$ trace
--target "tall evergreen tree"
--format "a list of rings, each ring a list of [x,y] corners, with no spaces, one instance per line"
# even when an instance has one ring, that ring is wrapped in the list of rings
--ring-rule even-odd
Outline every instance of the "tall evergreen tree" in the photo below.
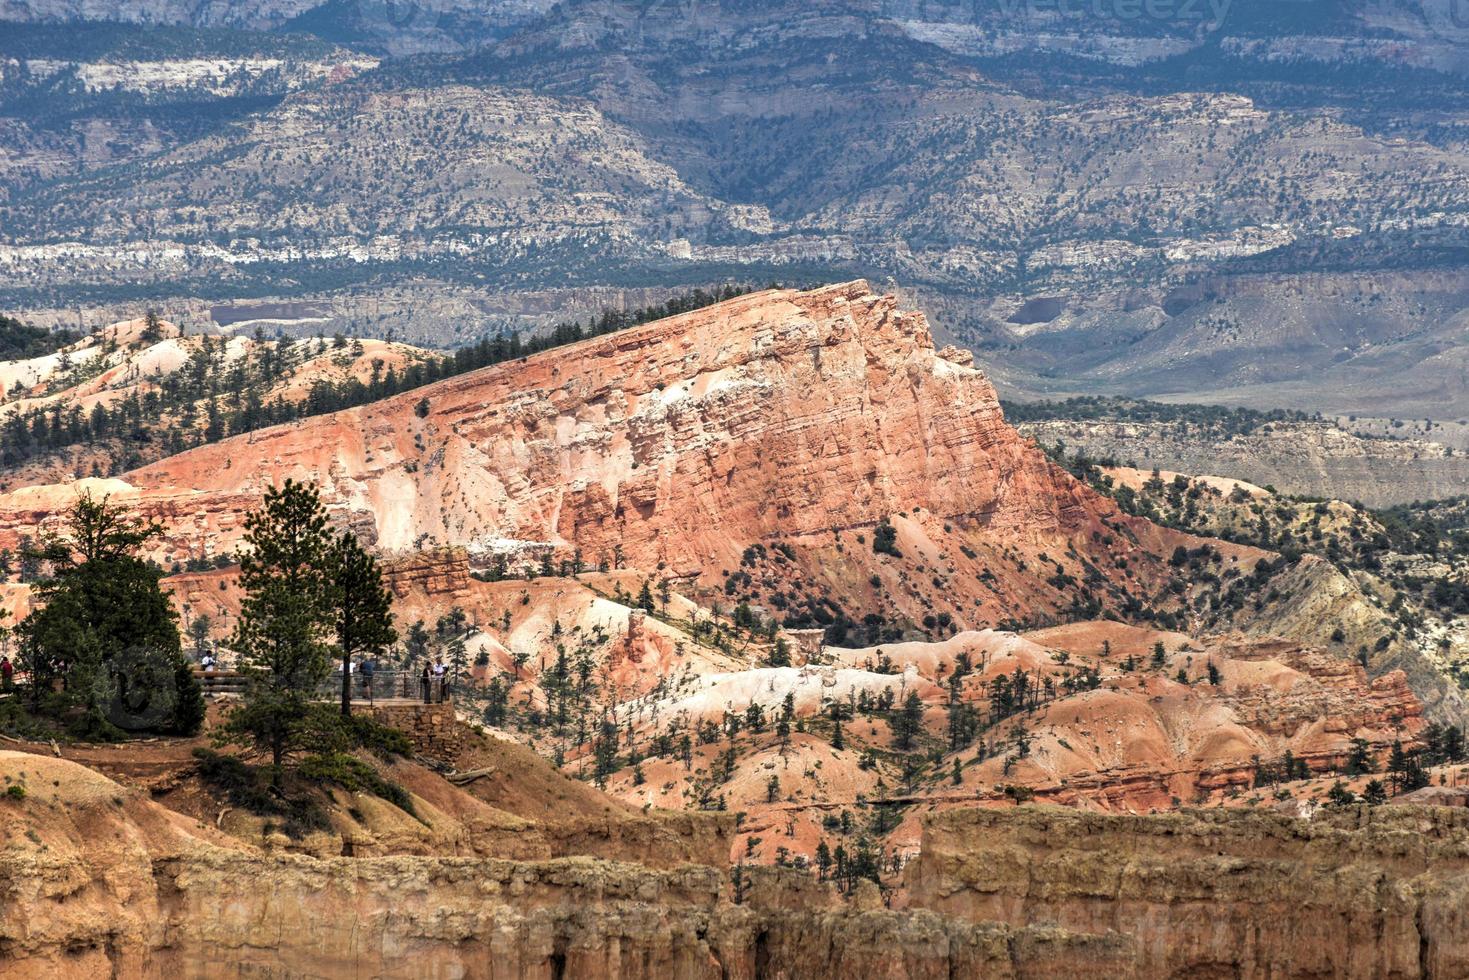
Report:
[[[608,777],[614,773],[618,767],[617,761],[618,733],[616,725],[609,719],[603,719],[599,727],[599,733],[594,744],[594,760],[595,764],[594,777],[596,784],[599,788],[604,788]]]
[[[206,646],[213,623],[210,616],[201,612],[188,623],[188,630],[190,637],[193,642],[195,657],[202,658],[206,650]]]
[[[162,572],[138,556],[139,549],[160,530],[157,525],[128,517],[122,509],[83,493],[68,514],[66,535],[49,540],[32,556],[38,566],[48,565],[52,575],[36,584],[33,597],[38,608],[19,627],[21,659],[30,678],[33,706],[56,681],[64,686],[61,708],[81,707],[78,733],[86,737],[118,737],[121,729],[193,734],[204,720],[202,693],[182,652],[176,614],[159,584]]]
[[[1351,740],[1352,747],[1347,762],[1347,771],[1349,775],[1357,775],[1374,772],[1374,765],[1369,744],[1366,739],[1358,737]]]
[[[909,750],[922,727],[924,706],[916,691],[910,691],[902,707],[892,720],[891,725],[897,747],[904,751]]]
[[[246,516],[239,580],[246,594],[231,644],[238,653],[248,680],[243,703],[232,712],[226,727],[226,735],[271,755],[273,781],[279,786],[283,762],[312,735],[314,694],[330,672],[333,649],[331,641],[336,620],[332,566],[333,541],[324,508],[314,487],[289,481],[267,492],[262,508]]]
[[[345,717],[351,716],[351,668],[353,657],[360,655],[377,655],[397,640],[391,609],[392,595],[385,586],[377,560],[363,548],[355,535],[344,531],[334,542],[330,557],[335,609],[335,637],[342,664],[341,714]]]
[[[1409,758],[1402,745],[1400,740],[1395,739],[1391,748],[1387,770],[1394,794],[1403,791],[1410,767]]]

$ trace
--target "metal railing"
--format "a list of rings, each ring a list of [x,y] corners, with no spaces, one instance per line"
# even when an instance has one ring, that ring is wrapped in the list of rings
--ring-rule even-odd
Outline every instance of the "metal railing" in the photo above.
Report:
[[[352,674],[351,693],[353,701],[394,700],[415,700],[427,703],[435,703],[449,700],[453,686],[449,677],[423,676],[420,671],[375,671],[371,676],[359,671]],[[318,690],[328,700],[340,700],[342,689],[342,675],[339,670],[332,673]]]
[[[370,702],[378,700],[404,700],[434,703],[452,700],[453,682],[449,676],[424,678],[420,672],[378,670],[371,675],[361,672],[353,672],[351,684],[351,696],[354,702]],[[204,670],[195,668],[205,694],[243,694],[246,682],[245,674],[232,670]],[[321,700],[332,701],[341,699],[342,675],[338,669],[318,686],[316,693]]]

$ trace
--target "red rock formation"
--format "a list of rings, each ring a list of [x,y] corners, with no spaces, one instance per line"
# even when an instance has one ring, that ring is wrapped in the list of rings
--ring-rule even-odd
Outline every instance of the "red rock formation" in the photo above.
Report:
[[[383,569],[386,585],[399,600],[415,592],[428,600],[452,600],[464,598],[472,587],[468,557],[462,548],[443,548],[427,551],[387,563]]]
[[[1196,811],[1150,818],[1108,816],[1045,808],[1010,811],[949,811],[926,822],[920,858],[907,867],[910,906],[975,921],[1021,924],[1043,923],[1069,933],[1109,933],[1129,938],[1127,961],[1100,975],[1140,977],[1456,977],[1469,975],[1469,954],[1454,930],[1462,927],[1469,873],[1461,843],[1469,823],[1462,812],[1439,809],[1354,807],[1341,812],[1324,811],[1309,821],[1260,812]]]
[[[1469,817],[1462,811],[1409,807],[1353,808],[1304,820],[1262,812],[1195,812],[1156,817],[1105,816],[1046,808],[949,812],[927,821],[921,854],[904,870],[905,885],[887,909],[870,881],[845,900],[807,875],[780,869],[747,869],[738,893],[726,869],[704,858],[665,869],[657,860],[497,858],[492,853],[321,857],[283,853],[268,839],[258,847],[166,809],[143,794],[65,760],[0,751],[0,772],[28,792],[0,806],[0,978],[335,976],[473,976],[504,980],[621,977],[751,980],[761,977],[908,977],[1125,978],[1226,977],[1457,978],[1469,971],[1463,938],[1469,889]],[[607,846],[607,834],[589,819],[556,843]],[[537,828],[525,820],[499,836],[499,849],[516,850]],[[418,788],[451,808],[457,791],[441,783]],[[625,850],[649,855],[651,838],[611,842]]]
[[[577,549],[590,563],[622,556],[625,565],[650,570],[659,566],[715,584],[749,543],[784,538],[798,543],[797,571],[866,606],[875,556],[851,536],[893,517],[904,552],[933,570],[894,580],[886,603],[912,615],[935,596],[972,623],[1062,608],[1077,592],[1048,583],[1061,572],[1117,594],[1162,573],[1157,557],[1184,538],[1142,521],[1126,519],[1106,500],[1058,469],[1003,421],[994,388],[963,356],[936,353],[924,318],[858,282],[806,292],[769,291],[458,377],[372,405],[241,436],[158,462],[110,484],[119,502],[136,504],[165,522],[170,559],[230,550],[242,531],[241,516],[270,484],[289,478],[318,481],[341,522],[359,527],[387,553],[407,554],[437,545],[526,554],[550,543],[564,556]],[[31,488],[0,497],[0,547],[53,518],[70,496],[64,488]],[[949,566],[951,582],[929,583],[940,563]]]

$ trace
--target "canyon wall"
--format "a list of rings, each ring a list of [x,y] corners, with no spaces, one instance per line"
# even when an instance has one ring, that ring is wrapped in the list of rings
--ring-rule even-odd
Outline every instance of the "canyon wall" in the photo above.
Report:
[[[322,859],[254,849],[164,809],[94,772],[65,761],[0,751],[0,774],[29,788],[24,800],[0,799],[0,978],[186,977],[203,978],[339,976],[548,980],[555,978],[646,977],[733,980],[766,976],[841,977],[872,970],[881,976],[947,978],[952,967],[977,976],[1082,977],[1117,951],[1117,940],[946,919],[926,913],[886,911],[874,889],[863,889],[852,906],[804,874],[757,868],[736,897],[725,869],[694,864],[667,870],[585,857],[531,862],[485,858],[378,857]]]
[[[664,870],[589,858],[536,861],[430,857],[316,858],[255,849],[169,811],[91,771],[62,760],[0,752],[0,772],[27,787],[25,798],[0,800],[0,977],[287,977],[356,974],[386,977],[588,978],[925,977],[1463,977],[1469,970],[1469,952],[1462,940],[1469,901],[1469,817],[1460,811],[1407,807],[1349,809],[1305,820],[1263,812],[1190,812],[1155,817],[1114,817],[1045,808],[952,811],[928,819],[921,852],[889,906],[866,884],[846,900],[806,875],[780,869],[754,869],[737,890],[724,869],[693,865]]]
[[[1096,588],[1115,609],[1167,579],[1166,555],[1194,539],[1121,514],[1113,503],[1062,471],[1004,421],[993,386],[965,352],[935,349],[925,318],[859,281],[805,292],[771,290],[463,375],[374,404],[239,436],[143,466],[118,480],[81,481],[80,486],[158,518],[166,530],[156,557],[168,563],[227,553],[240,543],[244,517],[271,485],[288,478],[318,482],[335,517],[391,556],[461,546],[471,555],[506,553],[534,564],[548,547],[565,559],[578,552],[591,567],[604,562],[722,585],[719,573],[739,566],[746,545],[780,539],[797,544],[801,569],[846,602],[920,618],[941,604],[961,623],[982,625],[1067,608],[1078,593],[1055,584],[1061,571]],[[79,486],[43,486],[0,494],[0,547],[17,545],[20,535],[56,526]],[[890,519],[912,560],[878,597],[867,583],[879,569],[862,536]],[[1220,545],[1241,562],[1261,553]],[[859,538],[842,559],[844,532]]]
[[[1249,433],[1229,435],[1185,423],[1075,420],[1050,420],[1019,423],[1018,430],[1048,446],[1062,441],[1070,453],[1082,452],[1092,458],[1125,460],[1145,470],[1155,468],[1193,474],[1216,474],[1274,487],[1284,493],[1362,502],[1376,508],[1461,495],[1469,484],[1469,458],[1442,444],[1424,439],[1363,438],[1328,422],[1278,422]]]
[[[1469,814],[1458,810],[1404,807],[1352,808],[1304,820],[1265,811],[1192,811],[1144,818],[1109,816],[1060,809],[958,810],[935,816],[925,827],[922,853],[908,871],[911,905],[970,920],[1049,925],[1073,932],[1128,936],[1130,960],[1126,975],[1144,977],[1458,977],[1469,975],[1469,946],[1462,941],[1469,902]]]

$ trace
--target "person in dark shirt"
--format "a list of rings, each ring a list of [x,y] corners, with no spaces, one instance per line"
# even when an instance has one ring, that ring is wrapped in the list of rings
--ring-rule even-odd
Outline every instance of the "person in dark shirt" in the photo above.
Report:
[[[374,703],[374,678],[376,667],[374,658],[368,657],[362,663],[359,670],[363,685],[369,704]]]

